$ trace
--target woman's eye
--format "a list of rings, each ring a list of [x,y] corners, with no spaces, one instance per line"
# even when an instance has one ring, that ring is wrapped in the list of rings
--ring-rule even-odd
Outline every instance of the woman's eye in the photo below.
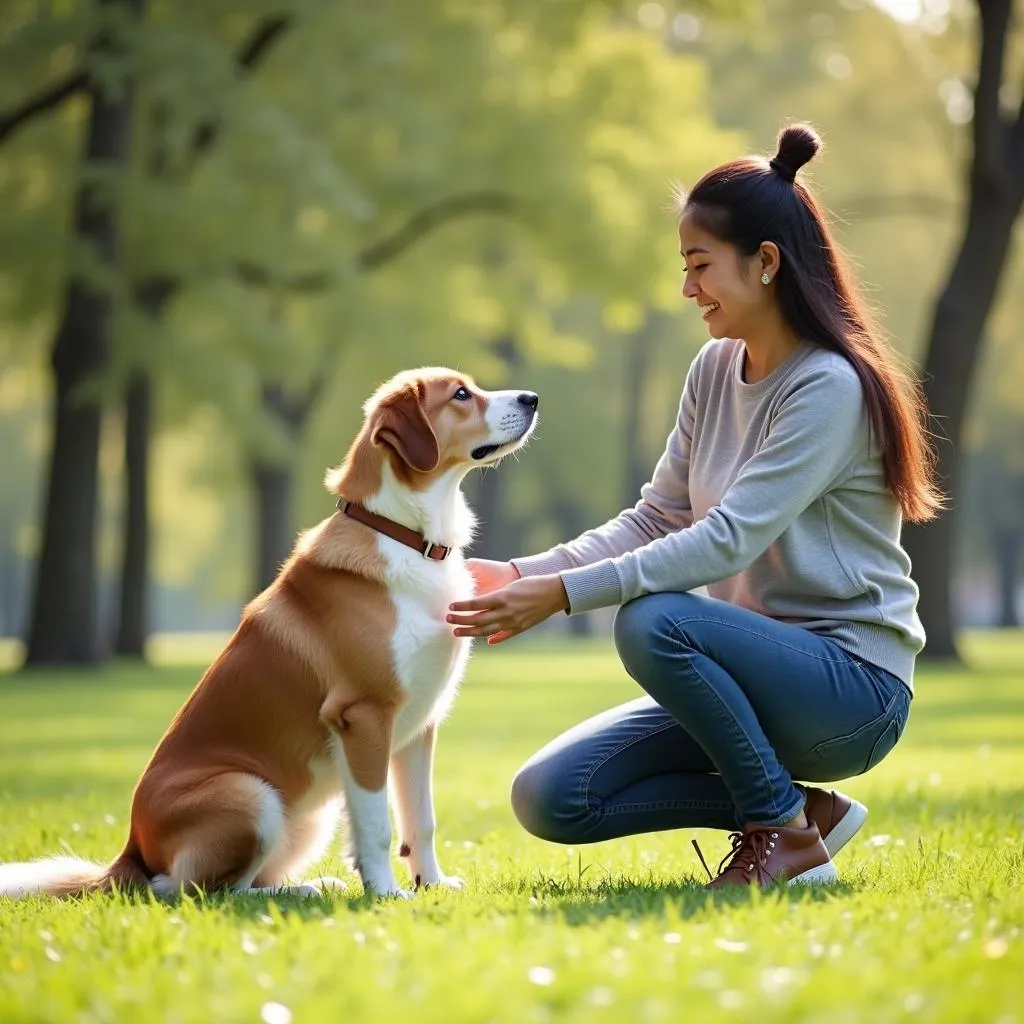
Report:
[[[466,401],[471,400],[471,394],[464,386],[460,386],[454,393],[453,398],[458,401]]]

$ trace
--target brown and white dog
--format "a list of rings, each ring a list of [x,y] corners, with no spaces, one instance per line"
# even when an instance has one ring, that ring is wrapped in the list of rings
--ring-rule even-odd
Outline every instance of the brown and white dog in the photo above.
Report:
[[[16,897],[38,892],[66,896],[101,890],[150,887],[158,895],[201,889],[319,892],[318,885],[284,885],[321,856],[335,832],[342,804],[347,809],[351,856],[366,888],[382,895],[406,895],[392,873],[388,782],[413,885],[462,885],[442,872],[435,855],[432,771],[436,727],[451,704],[469,655],[470,641],[455,637],[445,619],[449,602],[471,596],[474,587],[460,550],[470,539],[474,520],[459,487],[471,468],[492,463],[523,444],[536,423],[537,395],[518,391],[482,392],[468,376],[439,367],[401,373],[378,390],[365,404],[365,422],[341,466],[326,475],[327,488],[340,497],[337,513],[301,535],[274,583],[246,607],[238,629],[170,724],[136,786],[126,847],[109,867],[65,857],[0,867],[0,895]]]

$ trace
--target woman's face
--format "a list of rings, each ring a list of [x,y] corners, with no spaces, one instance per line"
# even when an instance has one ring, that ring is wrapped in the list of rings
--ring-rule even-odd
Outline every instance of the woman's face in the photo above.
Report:
[[[767,272],[771,278],[778,266],[769,266],[777,254],[769,253],[767,263],[763,250],[750,256],[743,255],[734,246],[711,235],[696,223],[691,209],[687,209],[680,220],[679,229],[680,250],[684,267],[683,296],[697,303],[712,338],[728,338],[743,339],[756,331],[757,324],[767,311],[771,300],[771,289],[762,283],[761,274]]]

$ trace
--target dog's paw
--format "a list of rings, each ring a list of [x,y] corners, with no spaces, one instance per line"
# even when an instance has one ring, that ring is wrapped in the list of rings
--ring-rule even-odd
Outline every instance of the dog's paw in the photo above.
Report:
[[[450,875],[444,875],[435,885],[457,891],[461,891],[465,889],[465,882],[460,876]]]
[[[364,880],[364,891],[377,899],[390,899],[407,900],[414,898],[414,892],[403,888],[395,881],[375,883],[371,881]]]
[[[282,895],[292,895],[309,898],[318,897],[323,894],[318,884],[311,882],[304,882],[298,884],[280,887],[277,892]]]
[[[371,893],[378,899],[405,900],[410,900],[414,898],[414,892],[397,886],[392,889],[380,891],[371,886],[368,890]]]

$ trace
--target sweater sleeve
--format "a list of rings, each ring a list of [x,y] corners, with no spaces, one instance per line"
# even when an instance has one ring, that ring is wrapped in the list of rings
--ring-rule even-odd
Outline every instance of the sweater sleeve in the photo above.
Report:
[[[573,613],[624,603],[644,594],[667,591],[682,592],[729,577],[743,570],[770,546],[805,508],[833,486],[866,448],[867,417],[859,378],[847,363],[838,373],[832,360],[804,374],[779,404],[761,448],[747,460],[719,503],[690,528],[654,539],[643,547],[579,568],[566,569],[561,575]]]
[[[696,377],[699,354],[688,373],[680,403],[677,421],[667,440],[666,447],[655,468],[651,480],[642,487],[639,502],[603,525],[585,533],[573,541],[560,545],[540,554],[511,560],[522,576],[556,573],[569,569],[583,567],[621,555],[691,525],[693,520],[689,491],[689,464],[696,405]]]

